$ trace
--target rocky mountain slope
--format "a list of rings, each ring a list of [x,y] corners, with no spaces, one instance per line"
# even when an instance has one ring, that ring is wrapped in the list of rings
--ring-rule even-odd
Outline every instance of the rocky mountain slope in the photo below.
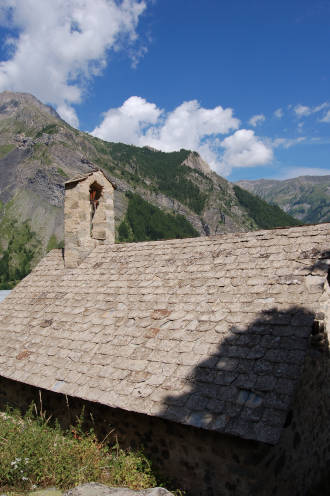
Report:
[[[278,205],[286,212],[305,223],[309,223],[330,222],[330,175],[326,176],[303,176],[286,180],[267,180],[263,179],[251,181],[242,181],[236,182],[240,187],[260,197],[268,202]]]
[[[139,209],[142,213],[138,220],[151,218],[164,226],[160,238],[215,234],[236,231],[247,231],[262,227],[275,227],[279,225],[294,225],[296,221],[278,209],[264,205],[269,211],[271,221],[262,226],[254,212],[261,208],[255,204],[256,199],[251,195],[247,202],[239,193],[239,189],[212,171],[196,152],[186,150],[170,153],[166,153],[146,147],[140,148],[119,143],[109,143],[73,128],[63,121],[52,108],[42,104],[32,95],[20,93],[5,92],[0,94],[0,287],[7,287],[5,281],[15,281],[23,277],[46,250],[58,246],[63,240],[63,217],[64,183],[69,179],[98,167],[118,186],[115,196],[115,214],[119,240],[126,241],[140,240],[143,232],[147,233],[149,226],[138,226],[139,236],[135,233],[133,209]]]

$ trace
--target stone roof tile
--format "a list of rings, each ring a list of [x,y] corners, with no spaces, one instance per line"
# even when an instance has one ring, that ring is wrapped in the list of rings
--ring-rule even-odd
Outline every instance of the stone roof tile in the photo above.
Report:
[[[61,252],[57,249],[49,253],[0,305],[0,374],[19,381],[115,407],[161,417],[186,424],[270,443],[277,442],[300,375],[315,314],[320,312],[320,299],[328,269],[329,259],[330,224],[190,239],[97,246],[77,269],[65,269]]]

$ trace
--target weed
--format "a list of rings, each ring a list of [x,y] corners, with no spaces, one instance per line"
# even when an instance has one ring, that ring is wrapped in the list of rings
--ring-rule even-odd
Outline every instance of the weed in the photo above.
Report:
[[[8,410],[0,415],[0,482],[1,490],[30,490],[36,487],[55,486],[62,489],[66,489],[80,484],[93,481],[113,485],[121,485],[136,489],[141,489],[156,486],[156,479],[153,473],[150,461],[141,452],[125,451],[120,448],[117,443],[114,447],[110,447],[103,442],[98,441],[93,431],[85,432],[82,427],[83,417],[78,418],[74,426],[66,431],[62,430],[57,422],[52,423],[43,410],[36,415],[36,408],[32,406],[23,418],[17,411]]]

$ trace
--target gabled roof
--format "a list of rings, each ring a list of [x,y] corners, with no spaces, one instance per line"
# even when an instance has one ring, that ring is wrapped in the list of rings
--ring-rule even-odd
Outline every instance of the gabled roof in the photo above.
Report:
[[[49,253],[28,277],[23,280],[0,305],[0,374],[10,379],[123,409],[161,417],[185,424],[270,443],[277,443],[300,374],[315,313],[320,311],[319,302],[326,277],[328,252],[330,241],[330,224],[191,239],[98,246],[77,269],[64,268],[61,250],[55,250]]]
[[[112,185],[114,189],[117,189],[117,185],[111,180],[109,178],[104,172],[102,169],[96,168],[90,172],[86,174],[84,174],[68,180],[64,183],[65,187],[66,188],[67,188],[87,179],[88,177],[92,175],[96,172],[100,172]]]

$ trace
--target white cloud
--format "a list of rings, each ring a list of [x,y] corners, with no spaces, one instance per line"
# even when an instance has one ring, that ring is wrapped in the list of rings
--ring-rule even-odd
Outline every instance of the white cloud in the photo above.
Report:
[[[330,175],[330,169],[317,168],[309,167],[303,167],[295,166],[293,167],[288,167],[279,177],[279,179],[288,179],[306,175],[311,176],[317,176]]]
[[[119,142],[123,142],[140,146],[148,144],[145,139],[145,135],[150,126],[157,123],[163,111],[154,104],[150,103],[141,97],[133,96],[126,100],[121,107],[108,110],[104,115],[104,119],[100,125],[94,129],[91,134],[105,140],[109,140]]]
[[[83,97],[87,81],[91,78],[100,74],[107,63],[107,52],[111,49],[118,50],[123,46],[124,40],[131,45],[137,38],[136,29],[139,18],[146,7],[145,0],[92,0],[2,0],[0,8],[0,22],[18,31],[17,37],[9,39],[11,57],[7,60],[0,62],[0,91],[7,90],[31,92],[43,101],[55,105],[62,116],[75,126],[79,122],[71,105],[80,103]]]
[[[324,117],[319,120],[322,122],[324,122],[329,123],[330,121],[330,110],[328,110],[324,116],[322,116]]]
[[[274,113],[275,117],[279,118],[279,119],[283,117],[284,113],[282,108],[279,108],[275,110]]]
[[[75,111],[72,106],[65,104],[67,103],[63,103],[57,106],[57,111],[61,118],[72,126],[76,128],[79,126],[79,120]]]
[[[303,132],[304,122],[305,121],[300,121],[299,123],[298,121],[297,130],[300,134],[301,133]]]
[[[260,124],[265,121],[266,118],[265,117],[263,114],[257,114],[250,118],[249,123],[251,126],[255,127],[259,124]]]
[[[250,130],[242,129],[237,131],[232,135],[224,139],[221,144],[224,147],[225,151],[222,158],[223,167],[229,170],[234,167],[250,167],[267,164],[273,159],[273,151],[271,146],[263,141],[255,135],[254,131]]]
[[[318,112],[324,109],[329,107],[329,103],[327,102],[325,102],[313,108],[313,112]]]
[[[301,117],[310,115],[312,112],[312,108],[310,107],[299,104],[294,107],[294,111],[298,117]]]
[[[329,107],[329,102],[325,102],[321,104],[314,107],[307,106],[303,105],[300,104],[295,106],[293,109],[299,119],[300,118],[305,117],[315,113],[317,113],[323,110],[328,107]]]
[[[163,125],[156,129],[150,129],[147,134],[148,139],[152,140],[151,146],[162,149],[166,151],[173,151],[181,148],[194,149],[203,145],[203,141],[208,137],[214,137],[219,134],[227,134],[230,130],[238,128],[240,120],[233,117],[233,112],[231,108],[224,109],[220,106],[210,109],[202,108],[196,100],[192,100],[181,104],[171,112],[167,114]],[[211,145],[212,141],[208,143],[204,142],[204,148]]]
[[[211,109],[204,108],[195,100],[184,102],[172,111],[167,113],[155,105],[138,96],[134,96],[127,99],[121,107],[109,110],[104,114],[104,118],[100,125],[93,130],[91,134],[109,141],[119,141],[140,146],[148,146],[165,151],[174,151],[183,148],[198,151],[214,170],[216,169],[223,173],[229,167],[222,168],[221,155],[223,151],[219,135],[223,135],[238,128],[240,121],[233,116],[233,112],[231,108],[223,109],[220,105]]]
[[[299,137],[297,138],[278,138],[274,140],[273,140],[272,144],[274,148],[281,147],[286,148],[286,149],[296,145],[302,143],[306,141],[306,137]]]

